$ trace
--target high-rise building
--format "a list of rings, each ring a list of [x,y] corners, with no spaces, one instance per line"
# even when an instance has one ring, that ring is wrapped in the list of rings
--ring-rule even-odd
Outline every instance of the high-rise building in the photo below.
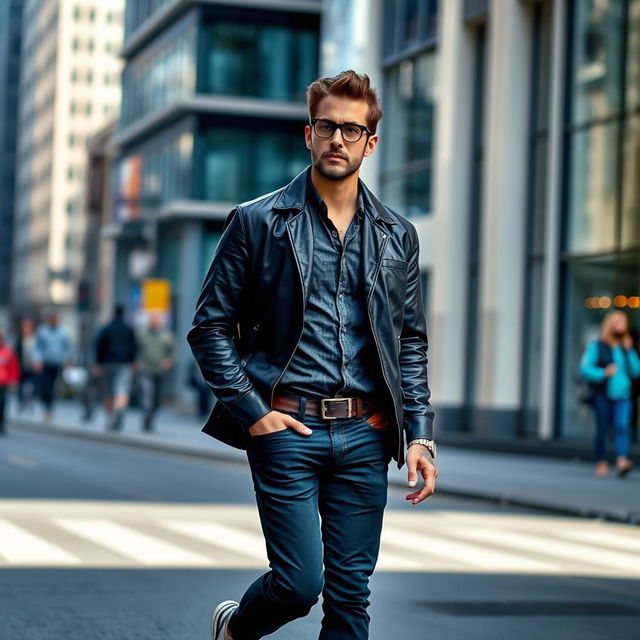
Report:
[[[168,291],[169,321],[179,337],[185,336],[191,325],[197,297],[225,219],[234,205],[283,186],[310,162],[302,134],[307,117],[305,87],[317,77],[321,0],[263,0],[218,2],[167,0],[158,2],[126,2],[122,114],[116,142],[121,151],[116,170],[116,203],[113,220],[107,232],[115,243],[115,288],[112,299],[125,304],[133,315],[144,312],[145,279],[163,280]],[[180,340],[173,389],[185,386],[193,360],[185,340]]]
[[[11,272],[11,258],[13,234],[15,172],[16,154],[16,125],[18,97],[22,1],[18,0],[8,0],[0,4],[0,85],[3,89],[0,95],[0,326],[7,323],[9,311]]]
[[[376,175],[371,178],[383,200],[413,221],[419,232],[429,337],[429,368],[438,435],[465,440],[561,440],[588,445],[594,432],[593,414],[577,401],[575,390],[580,358],[587,342],[596,335],[605,312],[622,308],[637,329],[640,322],[640,0],[446,0],[327,0],[323,6],[322,70],[329,75],[351,65],[379,79],[385,115],[381,123]]]
[[[124,0],[26,0],[23,5],[18,144],[12,289],[12,306],[15,314],[37,311],[51,305],[70,311],[75,302],[82,261],[82,243],[84,236],[84,179],[87,137],[117,115],[120,103],[120,61],[124,16]]]

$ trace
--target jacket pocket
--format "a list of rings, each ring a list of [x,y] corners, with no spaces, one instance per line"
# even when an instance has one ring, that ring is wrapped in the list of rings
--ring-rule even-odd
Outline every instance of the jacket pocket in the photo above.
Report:
[[[389,258],[383,258],[382,267],[385,267],[400,270],[406,272],[408,269],[408,262],[401,260]]]
[[[260,327],[259,322],[253,326],[246,345],[245,350],[245,354],[243,357],[241,362],[242,366],[245,366],[254,354],[255,345],[258,332]]]

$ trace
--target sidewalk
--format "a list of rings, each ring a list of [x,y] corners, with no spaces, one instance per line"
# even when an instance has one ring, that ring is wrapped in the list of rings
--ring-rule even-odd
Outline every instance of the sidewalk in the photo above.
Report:
[[[457,496],[486,499],[500,503],[536,508],[566,514],[640,524],[640,468],[630,473],[626,479],[620,480],[613,473],[607,478],[595,478],[593,464],[580,461],[553,459],[518,454],[502,453],[441,446],[438,450],[438,493]],[[80,422],[81,408],[76,404],[61,402],[57,407],[52,424],[42,424],[39,408],[22,415],[10,410],[8,430],[18,429],[101,441],[201,457],[213,460],[247,463],[244,452],[226,446],[200,432],[201,421],[193,417],[180,415],[169,409],[163,409],[158,416],[155,432],[142,433],[140,412],[133,410],[128,411],[122,432],[106,432],[104,428],[105,417],[100,408],[89,423]],[[406,489],[406,467],[399,471],[393,461],[390,467],[390,482]]]

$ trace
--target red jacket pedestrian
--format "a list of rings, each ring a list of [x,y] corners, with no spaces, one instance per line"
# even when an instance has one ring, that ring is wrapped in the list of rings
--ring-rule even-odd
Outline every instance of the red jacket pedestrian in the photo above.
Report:
[[[0,329],[0,435],[4,434],[5,413],[7,389],[10,385],[15,385],[19,382],[20,368],[18,363],[18,359],[15,353],[4,341],[4,335]]]

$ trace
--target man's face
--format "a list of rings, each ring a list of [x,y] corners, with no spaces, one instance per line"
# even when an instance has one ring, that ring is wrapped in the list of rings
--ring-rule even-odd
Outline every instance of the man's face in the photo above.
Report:
[[[331,138],[321,138],[314,133],[311,126],[307,125],[305,129],[305,139],[307,148],[311,150],[312,164],[318,173],[327,179],[337,181],[344,180],[358,171],[364,158],[369,156],[373,153],[378,140],[377,136],[368,136],[365,132],[357,142],[345,142],[340,129],[336,129]],[[329,95],[321,100],[313,117],[329,120],[338,124],[353,123],[368,126],[367,118],[368,106],[365,100],[354,100],[347,97]]]

